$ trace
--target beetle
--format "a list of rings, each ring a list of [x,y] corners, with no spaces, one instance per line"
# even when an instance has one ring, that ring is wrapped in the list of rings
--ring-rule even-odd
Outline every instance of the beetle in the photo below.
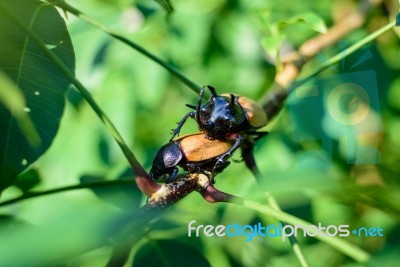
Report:
[[[216,92],[215,88],[211,86],[207,86],[211,93],[211,98],[202,106],[202,100],[205,89],[205,85],[200,92],[197,105],[186,104],[188,107],[196,110],[186,114],[178,124],[177,128],[173,129],[171,141],[179,133],[181,128],[188,118],[190,117],[196,120],[199,128],[204,133],[206,138],[212,140],[216,139],[225,141],[229,140],[234,142],[231,148],[223,154],[218,157],[217,163],[222,163],[224,159],[230,157],[233,152],[242,145],[246,135],[250,135],[254,136],[258,139],[266,134],[266,132],[256,132],[256,130],[266,125],[268,121],[266,114],[262,107],[254,101],[245,97],[232,94],[224,94],[220,95]]]
[[[204,137],[204,133],[200,133],[188,134],[171,141],[160,148],[157,152],[150,171],[150,177],[156,181],[164,180],[168,183],[174,181],[178,172],[178,165],[188,172],[198,172],[206,174],[213,183],[213,177],[227,167],[230,163],[226,158],[222,161],[217,162],[217,157],[224,154],[232,147],[233,142],[229,141],[211,140]]]

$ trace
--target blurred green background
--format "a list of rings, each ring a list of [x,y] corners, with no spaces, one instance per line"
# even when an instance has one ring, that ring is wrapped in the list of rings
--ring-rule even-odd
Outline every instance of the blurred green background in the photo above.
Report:
[[[318,119],[300,109],[295,115],[289,106],[297,104],[294,99],[266,129],[271,133],[257,144],[255,155],[263,177],[260,187],[243,163],[234,162],[216,178],[216,187],[225,192],[263,202],[263,191],[270,191],[286,212],[316,224],[347,224],[353,227],[380,227],[384,229],[384,237],[350,237],[346,239],[373,254],[368,266],[400,266],[400,152],[400,87],[400,49],[398,35],[391,31],[323,74],[340,80],[344,74],[372,70],[376,75],[378,109],[372,108],[366,125],[381,125],[366,134],[360,134],[356,128],[346,127],[352,138],[333,134],[323,122],[326,110],[322,103]],[[358,5],[359,1],[311,1],[289,0],[284,2],[224,0],[190,1],[178,0],[172,1],[175,11],[169,15],[154,1],[104,0],[87,0],[68,3],[134,41],[174,66],[199,85],[213,84],[219,92],[231,92],[259,100],[272,83],[276,72],[274,45],[299,47],[303,42],[332,24]],[[169,140],[171,129],[188,110],[185,103],[195,103],[198,96],[153,61],[69,14],[66,19],[76,54],[78,79],[89,89],[98,103],[110,117],[141,163],[149,170],[154,155],[158,148]],[[134,211],[147,200],[134,186],[117,186],[98,190],[78,190],[36,198],[1,208],[0,227],[0,266],[104,266],[111,252],[111,236],[118,231],[120,218]],[[157,253],[168,254],[186,244],[200,253],[214,266],[299,266],[288,241],[282,242],[280,238],[256,238],[249,242],[243,237],[187,238],[187,223],[194,219],[199,224],[231,224],[278,223],[275,219],[259,215],[243,207],[221,203],[209,204],[196,192],[181,201],[152,226],[147,236],[135,245],[127,266],[144,266],[144,247],[151,245],[163,249]],[[133,177],[126,160],[115,142],[92,110],[75,89],[71,89],[59,131],[50,148],[18,181],[21,185],[34,184],[33,190],[44,190],[83,182]],[[322,52],[304,68],[305,73],[334,54],[387,23],[387,17],[397,13],[396,1],[385,1],[368,15],[365,25],[352,33],[338,44]],[[362,266],[322,242],[300,236],[299,241],[310,266]],[[367,164],[352,164],[347,150],[361,145],[377,149],[378,160]],[[3,192],[2,201],[21,195],[21,189],[14,186]],[[196,122],[189,120],[182,133],[197,132]],[[323,132],[324,136],[313,136],[303,139],[299,135]],[[371,55],[359,65],[352,67],[366,53]],[[270,25],[282,25],[276,28],[260,24],[260,17]],[[310,24],[296,17],[314,18]],[[322,143],[328,140],[331,145],[327,150]],[[239,160],[241,155],[235,154],[233,158]],[[166,245],[159,240],[170,240]]]

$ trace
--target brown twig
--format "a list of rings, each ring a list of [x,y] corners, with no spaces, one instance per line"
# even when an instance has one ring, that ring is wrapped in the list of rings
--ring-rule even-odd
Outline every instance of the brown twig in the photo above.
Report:
[[[152,210],[156,209],[160,210],[164,210],[168,208],[177,202],[182,199],[187,195],[196,190],[198,190],[198,183],[204,179],[202,174],[192,173],[193,174],[188,174],[177,180],[172,183],[161,185],[160,189],[154,193],[149,199],[147,204],[142,208]]]
[[[172,183],[163,185],[162,184],[161,188],[150,197],[148,203],[142,209],[157,210],[164,210],[171,206],[183,198],[187,195],[196,190],[201,194],[203,198],[209,202],[214,203],[219,202],[236,202],[239,198],[229,194],[223,192],[218,190],[209,182],[209,178],[205,175],[200,173],[192,173],[186,175]],[[232,199],[236,199],[235,201]]]
[[[232,202],[233,198],[238,198],[234,196],[223,192],[218,190],[214,186],[210,184],[205,188],[203,190],[199,191],[203,198],[206,200],[211,203],[226,202]]]
[[[132,247],[138,239],[145,235],[144,228],[149,222],[159,217],[161,213],[195,190],[202,191],[202,188],[208,184],[208,178],[202,174],[193,173],[186,175],[172,183],[160,185],[158,190],[153,193],[149,198],[147,203],[140,209],[138,213],[133,214],[123,220],[122,225],[119,231],[120,240],[115,241],[112,254],[106,266],[109,267],[122,267],[128,259]]]
[[[260,101],[268,117],[269,121],[277,115],[282,107],[290,91],[287,91],[299,75],[304,65],[318,53],[327,47],[331,46],[339,41],[352,31],[361,27],[364,23],[368,14],[371,10],[373,8],[382,3],[382,0],[364,0],[360,2],[359,7],[351,13],[341,19],[329,29],[326,33],[315,36],[301,45],[298,51],[293,51],[281,56],[281,61],[283,65],[280,71],[276,74],[274,82]]]

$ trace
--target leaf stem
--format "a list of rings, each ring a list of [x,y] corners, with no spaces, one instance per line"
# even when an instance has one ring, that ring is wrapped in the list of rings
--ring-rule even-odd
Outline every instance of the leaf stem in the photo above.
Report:
[[[286,222],[286,223],[306,228],[310,226],[310,223],[287,213],[283,212],[250,200],[244,199],[238,197],[234,197],[229,201],[231,202],[245,207],[256,211],[266,215],[274,217],[280,221]],[[369,260],[370,256],[368,253],[354,245],[343,239],[336,237],[329,236],[325,234],[318,234],[314,237],[330,245],[342,253],[348,256],[361,263],[365,263]]]
[[[302,267],[307,267],[309,266],[306,260],[302,251],[299,243],[296,236],[292,235],[293,236],[289,236],[289,239],[291,247],[301,266]],[[258,184],[260,185],[259,182],[262,179],[261,174],[255,162],[254,156],[252,152],[250,155],[243,156],[244,160],[245,158],[246,165],[250,170],[255,177]],[[278,203],[274,197],[273,197],[269,191],[264,191],[264,194],[268,204],[270,207],[278,211],[282,211]],[[281,221],[279,222],[285,225],[285,222]]]
[[[289,236],[290,244],[294,253],[302,267],[307,267],[309,266],[306,260],[302,251],[299,243],[296,237],[297,236],[291,235],[293,236]],[[267,191],[265,193],[268,204],[274,209],[280,212],[282,212],[282,211],[279,205],[274,197]],[[285,223],[281,221],[281,223],[283,223],[284,224]]]
[[[75,8],[71,6],[63,0],[48,0],[48,2],[52,4],[57,6],[65,11],[69,12],[78,17],[84,21],[98,28],[106,33],[111,36],[117,39],[131,47],[136,50],[140,53],[154,61],[167,70],[183,83],[195,92],[199,94],[201,87],[192,81],[175,68],[170,65],[150,52],[144,48],[123,36],[119,34],[102,24]]]
[[[48,190],[43,191],[29,192],[18,197],[14,198],[1,202],[0,203],[0,207],[12,204],[28,199],[47,195],[73,190],[94,188],[105,187],[116,185],[135,185],[135,184],[134,180],[129,179],[125,179],[123,180],[113,180],[105,181],[80,184],[70,186],[55,188]]]

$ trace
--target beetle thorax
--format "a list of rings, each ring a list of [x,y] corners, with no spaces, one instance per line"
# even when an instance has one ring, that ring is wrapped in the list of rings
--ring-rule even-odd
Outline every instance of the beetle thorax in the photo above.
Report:
[[[199,124],[200,129],[204,131],[210,136],[216,138],[223,137],[220,135],[224,135],[228,132],[232,131],[242,124],[245,119],[245,114],[241,107],[234,97],[223,96],[219,95],[213,97],[205,104],[200,108],[198,116],[199,116],[200,126]]]

